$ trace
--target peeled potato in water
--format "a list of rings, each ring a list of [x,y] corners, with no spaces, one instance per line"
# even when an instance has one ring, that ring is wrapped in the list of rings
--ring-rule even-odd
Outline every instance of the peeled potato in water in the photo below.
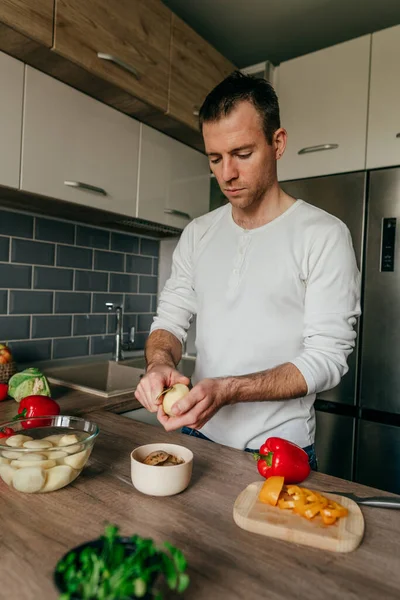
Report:
[[[41,492],[49,492],[57,490],[69,484],[79,473],[73,470],[70,466],[64,465],[55,466],[47,471],[47,475],[46,482]]]
[[[21,492],[28,493],[34,493],[40,491],[45,483],[46,477],[45,473],[43,469],[37,466],[33,467],[22,468],[15,471],[14,472],[12,480],[12,483],[15,489]]]
[[[163,409],[166,414],[170,416],[175,416],[171,411],[174,404],[183,398],[189,393],[189,389],[186,385],[181,383],[176,383],[178,384],[173,385],[171,390],[167,392],[164,396],[163,401]]]

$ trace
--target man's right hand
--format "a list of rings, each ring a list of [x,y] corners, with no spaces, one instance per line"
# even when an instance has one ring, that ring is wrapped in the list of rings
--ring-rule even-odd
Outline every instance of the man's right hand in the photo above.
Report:
[[[139,384],[135,392],[135,397],[148,411],[153,413],[157,412],[159,407],[162,403],[163,397],[157,398],[163,390],[177,383],[182,383],[189,386],[190,380],[171,366],[158,364],[149,368],[146,373],[141,379]]]

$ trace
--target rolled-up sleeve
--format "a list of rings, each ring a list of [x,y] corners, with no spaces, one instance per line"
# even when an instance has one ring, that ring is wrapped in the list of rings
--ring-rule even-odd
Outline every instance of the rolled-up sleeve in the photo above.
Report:
[[[150,329],[150,333],[156,330],[161,329],[168,331],[177,337],[182,343],[186,338],[186,333],[192,318],[196,313],[197,309],[196,304],[196,295],[194,287],[193,264],[194,234],[194,222],[191,222],[184,230],[173,254],[171,276],[167,281],[161,294],[157,310],[157,314]]]
[[[334,388],[348,370],[347,360],[355,345],[356,333],[354,329],[357,318],[360,314],[360,274],[357,266],[350,234],[346,226],[338,221],[325,235],[320,235],[314,243],[309,255],[308,276],[306,282],[304,322],[304,349],[292,362],[301,372],[308,386],[308,393],[312,394]]]

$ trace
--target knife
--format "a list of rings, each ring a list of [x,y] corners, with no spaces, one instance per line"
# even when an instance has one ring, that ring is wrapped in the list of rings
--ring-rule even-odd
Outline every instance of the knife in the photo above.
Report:
[[[340,491],[329,491],[325,493],[335,494],[343,496],[353,500],[358,504],[376,507],[383,508],[389,508],[400,509],[400,498],[380,496],[368,497],[361,497],[354,494]]]

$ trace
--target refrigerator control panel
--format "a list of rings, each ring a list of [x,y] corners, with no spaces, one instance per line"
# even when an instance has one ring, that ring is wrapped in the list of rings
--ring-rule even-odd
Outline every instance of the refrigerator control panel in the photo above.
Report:
[[[384,218],[382,222],[382,230],[381,253],[381,266],[380,268],[381,272],[394,272],[395,239],[396,225],[396,218]]]

